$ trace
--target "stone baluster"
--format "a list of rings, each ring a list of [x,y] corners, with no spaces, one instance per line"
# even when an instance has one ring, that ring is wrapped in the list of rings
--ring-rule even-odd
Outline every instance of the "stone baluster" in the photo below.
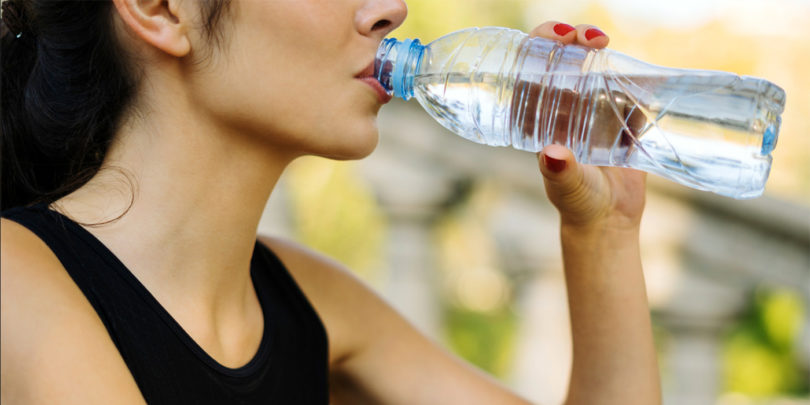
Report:
[[[723,336],[738,318],[745,305],[745,292],[740,288],[724,283],[722,279],[714,280],[706,277],[704,271],[685,271],[679,281],[677,290],[667,304],[658,311],[656,319],[669,333],[662,359],[666,368],[663,378],[664,403],[668,405],[708,405],[715,404],[722,385],[722,342]]]
[[[442,211],[454,197],[457,189],[454,174],[445,168],[431,166],[429,162],[419,161],[419,157],[414,155],[400,156],[390,149],[380,148],[373,157],[363,162],[365,176],[370,182],[380,205],[387,218],[386,253],[384,275],[380,284],[381,292],[390,303],[422,332],[438,341],[441,330],[441,311],[435,255],[434,226]]]

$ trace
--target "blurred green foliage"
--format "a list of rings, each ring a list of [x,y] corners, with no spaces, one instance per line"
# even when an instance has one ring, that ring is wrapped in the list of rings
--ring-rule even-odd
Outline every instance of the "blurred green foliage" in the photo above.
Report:
[[[470,310],[456,306],[448,305],[444,316],[447,341],[457,354],[484,370],[498,377],[504,378],[510,370],[514,354],[517,325],[516,315],[510,308],[504,307],[494,311],[483,312]]]
[[[778,395],[807,395],[810,391],[810,383],[797,362],[796,352],[804,309],[800,296],[791,290],[781,289],[760,289],[755,292],[749,308],[744,318],[728,337],[724,356],[726,390],[754,397],[768,397]]]

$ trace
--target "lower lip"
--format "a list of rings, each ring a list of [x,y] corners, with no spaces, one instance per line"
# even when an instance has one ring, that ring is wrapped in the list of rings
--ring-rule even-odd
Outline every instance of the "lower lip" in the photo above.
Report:
[[[368,85],[377,93],[378,99],[380,103],[385,104],[389,102],[393,97],[393,96],[387,93],[378,80],[372,77],[357,78]]]

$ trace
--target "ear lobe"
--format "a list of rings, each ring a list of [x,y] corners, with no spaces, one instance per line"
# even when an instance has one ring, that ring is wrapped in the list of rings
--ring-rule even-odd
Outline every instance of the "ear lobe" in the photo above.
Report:
[[[113,0],[114,5],[124,23],[143,40],[155,47],[175,57],[185,57],[191,50],[187,24],[190,20],[184,14],[176,0]]]

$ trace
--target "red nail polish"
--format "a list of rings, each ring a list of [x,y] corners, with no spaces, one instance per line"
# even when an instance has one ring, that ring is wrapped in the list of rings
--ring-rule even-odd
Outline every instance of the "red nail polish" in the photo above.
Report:
[[[601,36],[605,36],[605,33],[600,30],[596,28],[589,28],[585,33],[586,40],[590,40],[597,37]]]
[[[564,23],[558,23],[553,27],[553,31],[558,35],[560,36],[564,36],[575,29],[576,28],[572,26]]]
[[[551,171],[556,173],[560,172],[566,168],[566,160],[557,159],[544,155],[543,158],[544,165]]]

